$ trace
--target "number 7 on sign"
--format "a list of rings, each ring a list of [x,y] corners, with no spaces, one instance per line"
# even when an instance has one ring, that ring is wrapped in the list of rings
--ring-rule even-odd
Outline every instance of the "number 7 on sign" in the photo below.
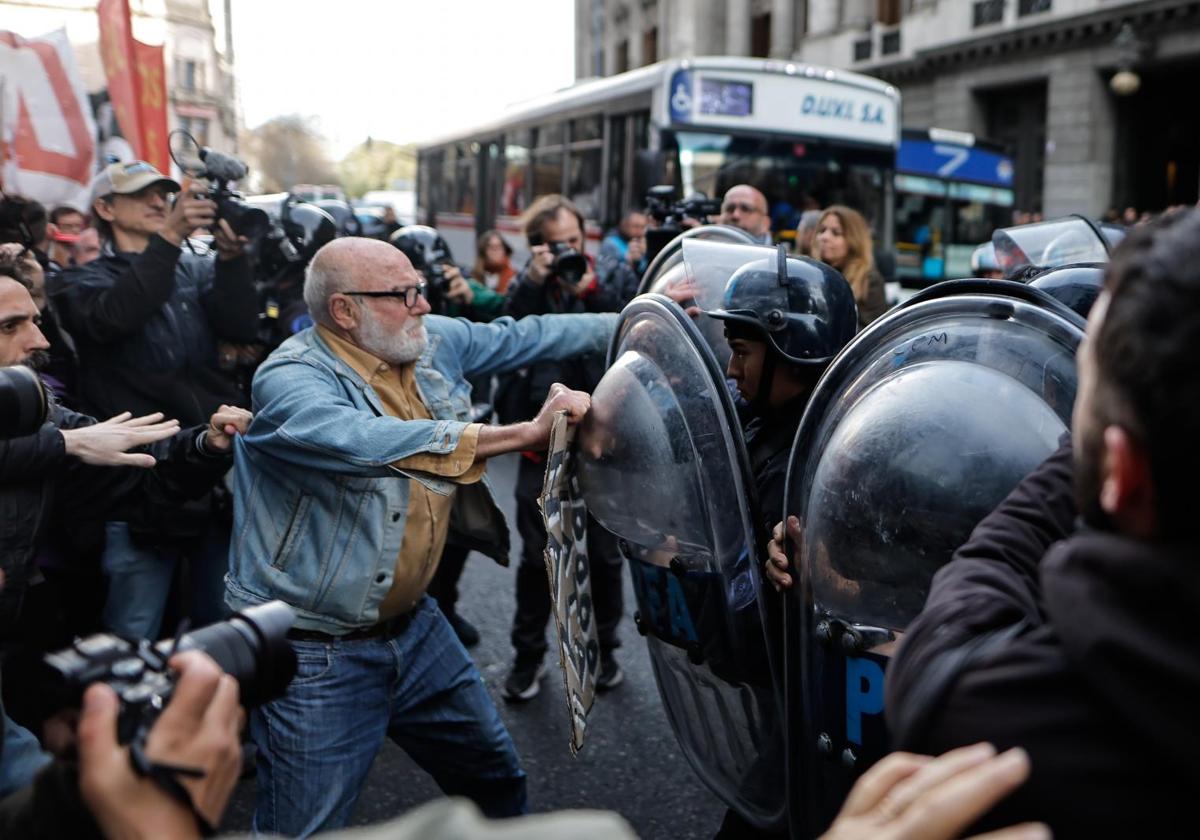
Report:
[[[946,156],[950,159],[938,169],[938,175],[942,177],[948,177],[953,173],[968,159],[970,152],[968,148],[939,144],[934,144],[933,148],[934,154]]]

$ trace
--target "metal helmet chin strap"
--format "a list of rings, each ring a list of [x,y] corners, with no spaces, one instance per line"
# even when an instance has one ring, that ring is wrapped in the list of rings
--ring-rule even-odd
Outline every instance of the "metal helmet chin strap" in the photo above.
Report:
[[[775,372],[777,364],[778,349],[772,339],[769,331],[773,325],[771,316],[776,315],[786,324],[786,312],[775,310],[767,314],[766,332],[764,336],[766,347],[757,391],[750,405],[752,413],[756,416],[765,417],[770,407],[770,397],[773,390]],[[788,282],[787,267],[787,247],[781,243],[777,245],[777,282],[782,293],[782,298],[786,303]]]

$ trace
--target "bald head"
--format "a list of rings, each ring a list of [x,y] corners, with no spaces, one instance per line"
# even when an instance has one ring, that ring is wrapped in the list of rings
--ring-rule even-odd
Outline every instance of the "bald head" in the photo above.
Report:
[[[725,194],[722,204],[721,223],[737,226],[755,236],[761,236],[769,231],[770,219],[767,213],[767,202],[764,194],[754,187],[747,184],[740,184],[730,188]]]
[[[397,285],[406,286],[417,283],[419,278],[409,259],[393,245],[379,240],[362,237],[346,237],[331,241],[317,252],[307,269],[304,291],[305,302],[314,321],[329,326],[334,326],[329,303],[334,294],[348,290],[367,291],[381,291],[390,289]]]

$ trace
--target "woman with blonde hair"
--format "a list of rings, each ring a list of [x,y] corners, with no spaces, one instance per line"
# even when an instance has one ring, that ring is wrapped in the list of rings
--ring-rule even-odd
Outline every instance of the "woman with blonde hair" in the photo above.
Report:
[[[868,225],[862,215],[854,209],[841,205],[833,205],[822,211],[813,240],[813,256],[841,272],[852,288],[858,309],[860,326],[864,327],[887,310],[884,279],[874,264],[872,239]]]

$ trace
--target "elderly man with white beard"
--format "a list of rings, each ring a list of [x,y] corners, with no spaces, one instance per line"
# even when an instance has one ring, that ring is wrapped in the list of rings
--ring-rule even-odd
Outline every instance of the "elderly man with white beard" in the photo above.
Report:
[[[237,443],[235,462],[235,522],[226,600],[236,610],[276,598],[288,602],[299,616],[289,636],[299,669],[285,696],[253,712],[250,731],[258,749],[255,831],[301,836],[345,825],[375,756],[387,736],[400,745],[449,794],[469,797],[490,817],[526,812],[525,772],[476,669],[434,601],[424,594],[453,524],[455,542],[480,549],[507,564],[508,531],[485,476],[486,459],[500,453],[545,448],[556,411],[577,423],[590,407],[589,395],[555,386],[534,420],[502,427],[467,422],[471,390],[466,378],[605,349],[616,323],[614,314],[551,315],[477,323],[430,315],[422,279],[402,252],[381,241],[344,237],[321,248],[308,269],[304,296],[316,325],[286,341],[260,368],[253,382],[254,422]]]

